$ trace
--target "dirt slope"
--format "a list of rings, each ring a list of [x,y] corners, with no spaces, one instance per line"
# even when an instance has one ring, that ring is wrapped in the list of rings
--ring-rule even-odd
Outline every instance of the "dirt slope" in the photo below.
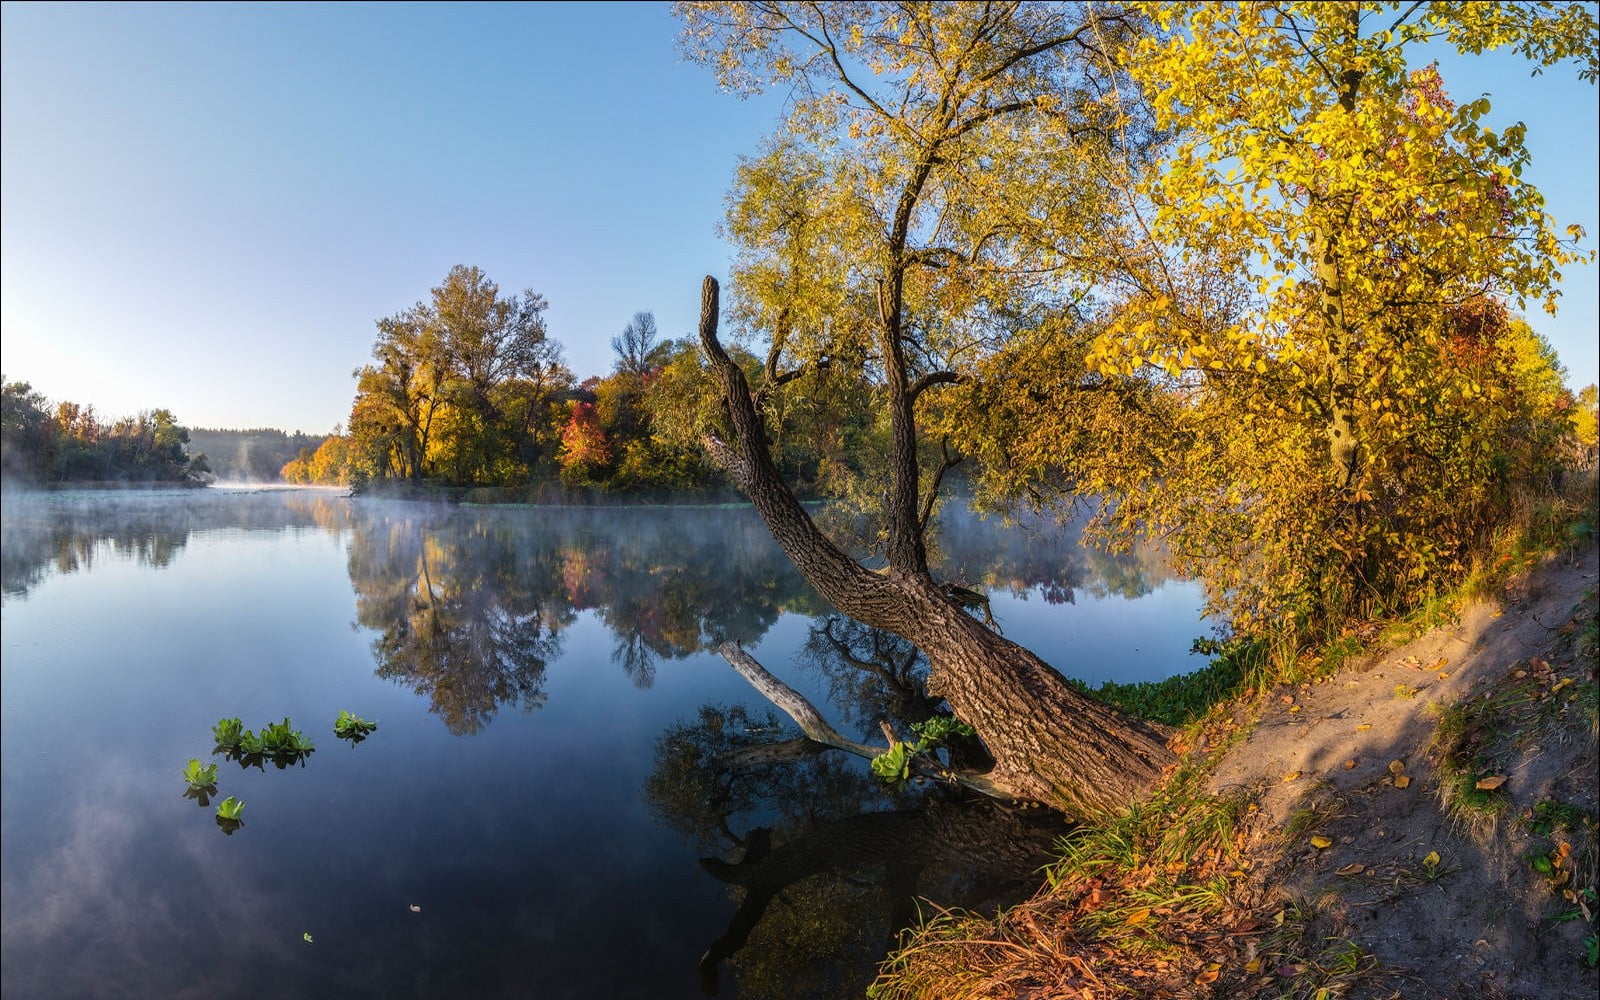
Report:
[[[1260,874],[1260,900],[1308,921],[1308,932],[1327,942],[1325,962],[1350,967],[1348,979],[1329,968],[1336,995],[1351,997],[1595,997],[1597,973],[1583,961],[1595,903],[1580,890],[1595,885],[1597,788],[1594,657],[1576,650],[1595,615],[1596,549],[1592,544],[1577,554],[1548,561],[1498,599],[1463,608],[1456,621],[1317,683],[1273,692],[1247,738],[1223,755],[1212,777],[1212,791],[1244,790],[1254,797],[1268,826],[1284,831],[1289,850]],[[1273,971],[1269,955],[1257,987],[1269,988]]]

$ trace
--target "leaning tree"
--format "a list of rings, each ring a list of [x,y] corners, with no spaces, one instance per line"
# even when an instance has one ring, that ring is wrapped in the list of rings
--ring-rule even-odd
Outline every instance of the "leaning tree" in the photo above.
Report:
[[[715,68],[724,86],[746,93],[777,83],[793,88],[787,121],[761,154],[742,162],[731,198],[727,230],[739,248],[728,315],[740,333],[767,346],[765,366],[748,374],[721,343],[719,283],[704,280],[699,337],[722,403],[721,425],[705,433],[706,448],[753,502],[782,548],[819,592],[841,613],[914,642],[929,658],[928,690],[978,731],[996,762],[982,784],[999,794],[1040,801],[1083,816],[1143,795],[1173,757],[1158,731],[1077,690],[1062,674],[970,613],[970,597],[931,570],[926,536],[946,473],[963,459],[962,420],[952,416],[952,387],[982,376],[987,362],[1023,334],[1081,330],[1093,311],[1089,299],[1120,223],[1117,186],[1151,139],[1117,64],[1139,27],[1119,9],[1075,4],[955,3],[939,4],[681,3],[686,53]],[[769,421],[784,396],[841,376],[871,385],[872,413],[879,548],[872,562],[862,562],[817,526],[778,471],[769,446]],[[772,698],[794,700],[740,650],[724,650]],[[1106,384],[1086,375],[1065,389],[1091,399]]]

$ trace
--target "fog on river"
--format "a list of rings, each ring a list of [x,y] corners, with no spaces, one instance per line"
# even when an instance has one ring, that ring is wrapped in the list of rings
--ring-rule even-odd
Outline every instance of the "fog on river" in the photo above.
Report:
[[[936,709],[918,686],[926,664],[903,643],[839,619],[795,573],[751,510],[740,508],[474,508],[353,500],[325,489],[8,494],[3,505],[0,810],[0,976],[7,996],[259,995],[635,997],[828,997],[861,992],[895,930],[914,919],[917,896],[948,905],[991,906],[1027,892],[1059,829],[1052,821],[932,786],[891,794],[874,784],[861,762],[832,754],[747,766],[753,747],[797,735],[709,648],[735,639],[847,729],[877,743],[880,718],[915,723]],[[1200,666],[1188,643],[1203,632],[1196,585],[1166,578],[1158,553],[1113,557],[1079,547],[1073,532],[1046,525],[1007,528],[952,511],[935,546],[943,577],[985,593],[1004,633],[1086,682],[1155,679]],[[287,766],[213,753],[212,724],[232,716],[252,728],[287,717],[317,748]],[[359,744],[336,739],[331,723],[341,709],[377,721],[378,730]],[[179,774],[191,758],[220,764],[216,792],[196,795]],[[215,819],[216,798],[245,801],[237,828]]]

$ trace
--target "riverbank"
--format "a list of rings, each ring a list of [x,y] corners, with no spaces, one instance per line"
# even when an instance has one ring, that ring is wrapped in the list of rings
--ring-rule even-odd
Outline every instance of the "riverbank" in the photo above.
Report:
[[[352,496],[368,498],[458,504],[473,506],[546,507],[700,506],[704,507],[749,506],[748,498],[733,490],[701,490],[620,494],[597,489],[572,488],[556,483],[540,483],[506,487],[460,486],[426,482],[420,483],[386,481],[368,484],[352,490]]]
[[[879,998],[1280,997],[1548,997],[1593,995],[1596,989],[1596,816],[1600,811],[1600,686],[1597,682],[1597,552],[1592,536],[1573,548],[1498,568],[1503,583],[1485,597],[1463,598],[1411,619],[1356,629],[1343,645],[1365,647],[1354,655],[1302,657],[1294,681],[1249,689],[1180,732],[1182,761],[1153,799],[1072,837],[1038,897],[995,918],[936,913],[889,963],[871,995]]]
[[[150,490],[191,489],[208,489],[209,483],[192,480],[150,480],[138,481],[98,481],[71,481],[30,485],[25,488],[54,492],[80,490],[87,491]]]

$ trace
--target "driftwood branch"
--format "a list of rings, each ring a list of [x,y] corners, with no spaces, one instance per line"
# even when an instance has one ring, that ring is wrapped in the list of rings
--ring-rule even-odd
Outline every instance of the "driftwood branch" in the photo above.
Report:
[[[837,731],[806,698],[773,675],[735,642],[726,642],[716,647],[716,651],[765,698],[792,718],[811,741],[848,752],[869,760],[881,755],[883,750],[850,739]],[[1013,797],[982,775],[943,770],[921,756],[912,759],[912,773],[937,780],[949,780],[994,798],[1008,800]],[[896,742],[891,729],[883,722],[884,730],[891,743]]]

